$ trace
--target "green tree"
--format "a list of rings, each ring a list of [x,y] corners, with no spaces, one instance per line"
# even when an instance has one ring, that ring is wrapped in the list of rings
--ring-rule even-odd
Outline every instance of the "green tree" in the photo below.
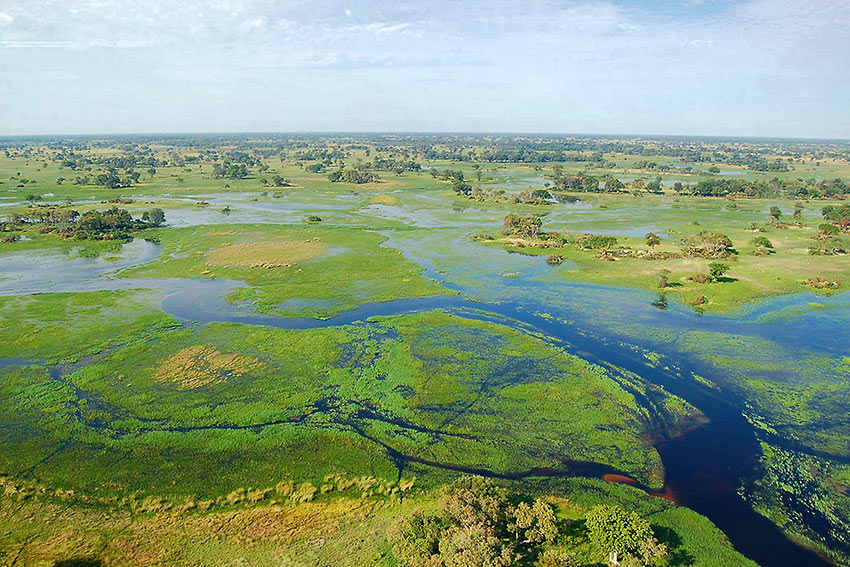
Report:
[[[531,506],[524,502],[520,502],[513,510],[511,514],[512,518],[509,525],[509,530],[515,534],[515,538],[518,544],[539,544],[554,541],[558,535],[554,511],[551,507],[541,500],[535,500]]]
[[[439,543],[440,557],[445,567],[508,567],[514,564],[514,555],[510,547],[506,546],[496,535],[492,527],[480,524],[474,524],[463,526],[455,526],[446,531]]]
[[[165,221],[165,214],[163,210],[159,208],[155,208],[150,211],[144,212],[142,215],[142,220],[146,222],[153,227],[158,227],[162,225]]]
[[[633,511],[627,511],[617,505],[597,505],[586,513],[586,526],[590,541],[606,553],[610,564],[615,566],[619,565],[622,558],[628,555],[633,557],[641,555],[645,548],[657,549],[656,553],[662,553],[649,524],[646,520]],[[662,552],[666,554],[666,548]]]
[[[758,248],[773,248],[772,242],[767,238],[763,236],[757,236],[752,239],[751,242],[752,245]]]
[[[718,262],[713,262],[709,264],[709,281],[717,283],[723,275],[728,272],[730,268],[728,265]]]
[[[645,235],[645,239],[647,246],[653,249],[662,242],[660,238],[656,233],[650,232]]]
[[[773,221],[778,221],[781,216],[781,211],[778,206],[771,206],[768,215],[772,222]]]
[[[503,234],[520,236],[528,238],[537,238],[541,233],[542,221],[541,217],[534,215],[524,217],[520,215],[510,214],[505,217],[503,225],[504,227]]]

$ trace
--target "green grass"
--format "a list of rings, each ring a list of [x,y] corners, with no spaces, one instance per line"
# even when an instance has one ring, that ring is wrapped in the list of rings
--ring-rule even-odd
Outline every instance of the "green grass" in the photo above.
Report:
[[[140,290],[136,291],[102,291],[79,293],[40,294],[25,296],[0,296],[0,357],[36,360],[47,363],[74,362],[85,356],[95,354],[135,338],[151,329],[167,328],[176,324],[174,319],[158,310],[158,305],[163,293],[156,291]]]
[[[213,277],[239,280],[250,284],[252,288],[234,291],[229,298],[234,301],[250,301],[258,312],[284,316],[309,316],[326,318],[367,303],[447,293],[444,289],[422,275],[423,269],[407,260],[397,251],[379,246],[385,238],[374,233],[356,229],[310,227],[289,227],[262,225],[230,225],[222,227],[194,227],[182,229],[158,229],[153,235],[165,247],[161,258],[155,262],[121,272],[124,277],[175,277],[190,278]],[[269,242],[302,243],[309,240],[320,243],[325,251],[320,256],[287,266],[270,267],[216,264],[209,254],[225,246]],[[295,299],[307,300],[308,304],[302,308],[287,309],[283,306],[285,301]],[[318,302],[321,306],[318,310],[310,301]]]
[[[9,420],[13,414],[25,427],[3,432],[5,470],[14,475],[32,476],[49,485],[95,494],[219,495],[252,483],[270,486],[283,479],[319,481],[325,474],[371,475],[394,480],[397,472],[384,447],[423,461],[510,475],[538,467],[559,468],[561,459],[598,462],[618,468],[647,484],[658,486],[661,479],[660,459],[645,437],[648,415],[608,372],[506,327],[433,312],[385,319],[368,326],[292,331],[232,324],[211,324],[198,329],[173,329],[147,333],[55,382],[39,367],[8,367],[0,392],[0,407]],[[225,355],[236,353],[253,363],[244,375],[232,368],[216,374],[218,380],[183,389],[179,370],[169,361],[194,345],[210,345]],[[671,398],[673,411],[688,411]]]

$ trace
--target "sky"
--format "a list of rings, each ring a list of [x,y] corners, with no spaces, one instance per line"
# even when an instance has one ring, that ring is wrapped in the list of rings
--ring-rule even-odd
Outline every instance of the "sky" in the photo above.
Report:
[[[299,132],[312,131],[525,132],[850,138],[850,0],[432,0],[409,1],[137,0],[0,0],[0,135],[177,132]]]

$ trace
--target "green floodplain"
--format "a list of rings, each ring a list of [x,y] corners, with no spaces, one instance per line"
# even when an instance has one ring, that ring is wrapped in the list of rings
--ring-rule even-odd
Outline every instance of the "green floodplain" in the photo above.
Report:
[[[824,141],[366,134],[362,135],[131,136],[0,141],[0,565],[169,565],[600,566],[846,565],[850,560],[850,305],[850,143]]]

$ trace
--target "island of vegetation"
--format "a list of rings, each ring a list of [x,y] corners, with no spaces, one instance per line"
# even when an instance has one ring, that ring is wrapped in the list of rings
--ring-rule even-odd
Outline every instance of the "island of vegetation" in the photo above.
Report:
[[[423,567],[726,566],[839,565],[850,561],[850,330],[845,289],[850,283],[850,144],[835,142],[570,136],[328,135],[131,136],[0,139],[0,565],[370,565]]]

